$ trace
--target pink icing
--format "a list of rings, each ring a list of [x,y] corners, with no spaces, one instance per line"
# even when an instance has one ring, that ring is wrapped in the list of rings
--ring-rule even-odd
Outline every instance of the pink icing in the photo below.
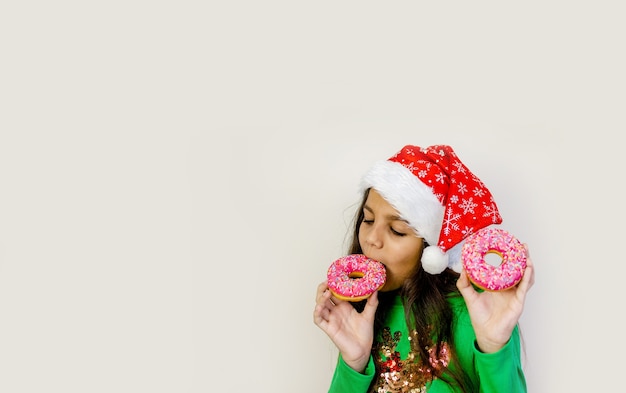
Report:
[[[386,271],[384,265],[377,261],[368,258],[364,255],[360,254],[351,254],[338,259],[331,264],[327,272],[327,281],[329,289],[334,293],[345,298],[362,298],[370,295],[381,287],[386,282]],[[358,278],[351,278],[350,275],[356,273],[364,275]]]
[[[509,288],[517,284],[522,278],[526,265],[526,252],[522,243],[507,231],[497,228],[485,228],[467,237],[461,251],[462,263],[471,280],[480,287],[487,290],[496,291]],[[484,258],[488,252],[494,252],[502,256],[502,263],[498,266],[494,266],[486,262]]]

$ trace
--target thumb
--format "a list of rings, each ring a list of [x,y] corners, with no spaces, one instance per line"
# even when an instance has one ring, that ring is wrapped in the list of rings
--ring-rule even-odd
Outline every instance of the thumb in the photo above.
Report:
[[[464,298],[468,301],[474,298],[477,294],[476,290],[473,287],[465,269],[463,269],[456,283],[457,287]]]
[[[368,298],[365,306],[362,312],[362,315],[368,319],[373,321],[374,319],[375,313],[379,303],[378,296],[378,291],[376,291]]]

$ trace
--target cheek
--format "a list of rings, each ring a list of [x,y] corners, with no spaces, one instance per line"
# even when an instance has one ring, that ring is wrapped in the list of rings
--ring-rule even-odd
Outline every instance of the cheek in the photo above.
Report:
[[[359,243],[361,246],[362,249],[365,244],[365,240],[368,234],[368,230],[366,225],[361,224],[360,229],[359,227],[358,238]]]
[[[418,264],[415,260],[391,260],[386,264],[387,274],[387,282],[382,291],[388,291],[397,289],[401,287],[407,278],[411,277],[411,276]]]
[[[406,278],[412,274],[414,270],[418,265],[418,261],[415,259],[404,259],[402,260],[398,260],[394,261],[391,265],[391,269],[393,272],[395,274],[402,277],[403,279]]]
[[[421,242],[412,242],[409,244],[396,244],[396,248],[394,249],[392,254],[395,255],[394,264],[397,270],[407,274],[410,274],[420,264],[421,250]]]

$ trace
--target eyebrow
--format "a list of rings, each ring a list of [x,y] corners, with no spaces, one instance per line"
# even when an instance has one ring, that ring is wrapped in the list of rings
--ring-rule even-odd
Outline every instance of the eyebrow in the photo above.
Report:
[[[407,220],[402,218],[398,215],[392,215],[394,214],[385,216],[385,218],[391,221],[400,221],[409,225],[408,221]],[[374,212],[368,205],[364,205],[363,209],[366,210],[371,213],[374,214]]]

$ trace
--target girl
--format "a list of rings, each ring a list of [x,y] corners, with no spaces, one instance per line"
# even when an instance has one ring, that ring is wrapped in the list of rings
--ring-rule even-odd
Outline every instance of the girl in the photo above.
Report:
[[[325,281],[318,286],[313,322],[327,334],[340,351],[329,393],[446,392],[526,392],[526,385],[521,363],[519,322],[527,292],[533,284],[535,271],[529,258],[523,279],[513,288],[497,292],[479,291],[472,285],[462,268],[460,250],[466,237],[484,227],[501,223],[502,219],[488,189],[459,159],[450,146],[437,145],[424,148],[408,145],[388,160],[377,163],[367,172],[362,181],[363,200],[356,216],[350,254],[363,254],[385,264],[387,276],[385,285],[365,301],[357,304],[339,300],[332,296]]]

